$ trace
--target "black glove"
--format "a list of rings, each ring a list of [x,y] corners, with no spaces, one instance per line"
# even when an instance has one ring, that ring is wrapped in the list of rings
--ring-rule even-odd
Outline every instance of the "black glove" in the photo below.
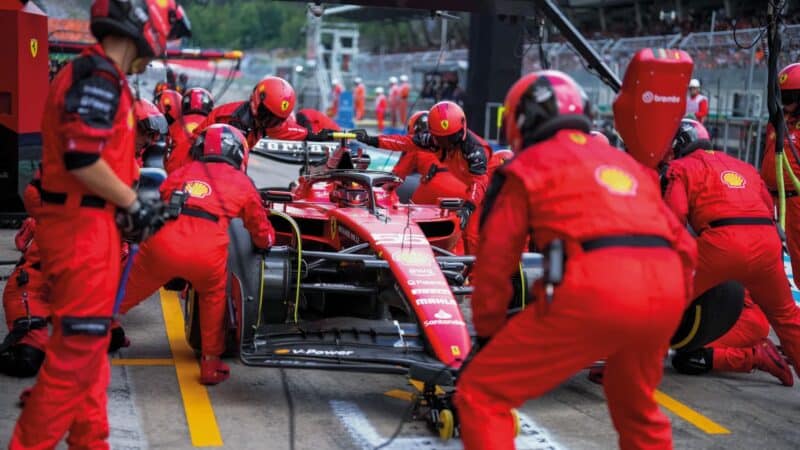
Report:
[[[327,129],[323,129],[316,133],[309,132],[306,139],[308,141],[329,141],[333,140],[333,136],[334,130]]]
[[[360,142],[372,147],[379,147],[379,141],[378,137],[370,136],[369,135],[366,130],[362,129],[355,129],[350,132],[356,134],[356,139]]]
[[[164,204],[159,200],[143,200],[137,199],[130,207],[125,210],[118,210],[116,219],[122,233],[124,239],[130,242],[137,243],[142,241],[156,232],[165,223],[164,212]]]
[[[458,215],[460,220],[461,230],[465,230],[472,214],[476,208],[475,204],[469,201],[465,201],[463,207],[458,211]]]
[[[412,138],[412,142],[417,146],[425,149],[429,149],[434,150],[434,140],[432,135],[428,132],[422,132],[420,133],[415,133]]]

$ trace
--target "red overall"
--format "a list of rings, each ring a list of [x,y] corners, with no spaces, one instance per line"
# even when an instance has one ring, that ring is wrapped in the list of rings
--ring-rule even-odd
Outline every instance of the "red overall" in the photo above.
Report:
[[[39,376],[14,431],[10,448],[53,448],[68,431],[68,445],[78,448],[107,448],[108,427],[106,408],[106,390],[110,377],[107,350],[109,342],[108,329],[120,272],[120,234],[115,222],[115,207],[92,194],[69,170],[84,167],[102,158],[125,184],[132,184],[137,176],[135,160],[135,121],[132,107],[133,99],[125,76],[104,53],[99,44],[89,48],[62,69],[52,82],[43,117],[42,206],[37,218],[36,240],[40,248],[43,273],[51,291],[59,293],[50,298],[50,313],[53,329]]]
[[[398,111],[399,123],[403,124],[407,123],[409,102],[409,97],[411,88],[409,82],[403,82],[398,88]]]
[[[336,84],[332,87],[331,96],[331,104],[327,111],[327,115],[332,118],[334,118],[338,115],[339,101],[340,97],[343,90],[341,85]]]
[[[50,315],[47,287],[41,269],[40,251],[35,240],[31,240],[22,258],[9,277],[4,289],[2,298],[5,317],[9,332],[13,327],[14,321],[28,316],[46,318]],[[48,339],[48,328],[40,328],[28,332],[18,343],[29,345],[43,351]],[[20,286],[17,281],[21,279],[27,279],[26,283]],[[26,276],[19,278],[23,271]]]
[[[324,129],[336,131],[341,131],[341,129],[335,121],[320,111],[310,108],[298,110],[297,114],[305,116],[311,127],[312,133],[318,133]]]
[[[196,130],[200,131],[199,125],[204,122],[206,117],[200,114],[184,114],[181,119],[174,122],[169,128],[169,133],[171,137],[173,145],[172,149],[165,163],[165,170],[170,173],[191,161],[190,150],[192,144],[194,140],[193,134]]]
[[[360,83],[355,86],[354,92],[354,98],[355,120],[362,120],[364,116],[365,111],[366,97],[366,89],[364,83]]]
[[[291,118],[284,121],[278,126],[264,130],[257,129],[250,111],[249,101],[240,101],[225,104],[215,107],[204,121],[195,130],[195,135],[210,125],[216,123],[220,123],[229,124],[241,130],[247,138],[248,145],[251,149],[262,137],[268,137],[274,139],[304,141],[308,135],[307,129],[295,123]]]
[[[188,280],[199,294],[200,302],[199,307],[203,355],[218,356],[225,351],[225,332],[224,328],[226,273],[229,240],[228,225],[232,218],[241,217],[258,248],[269,248],[274,241],[274,233],[256,188],[245,174],[226,163],[207,163],[194,161],[170,174],[161,187],[162,196],[167,199],[174,190],[183,190],[189,194],[182,214],[178,219],[167,223],[159,232],[141,246],[132,268],[121,310],[122,315],[147,298],[171,279],[179,277]]]
[[[735,325],[720,338],[708,345],[708,347],[714,348],[712,368],[716,371],[745,372],[750,372],[756,368],[756,362],[752,349],[768,337],[770,328],[768,320],[762,311],[752,300],[750,294],[746,291],[744,307]]]
[[[375,102],[375,108],[377,124],[377,129],[379,133],[383,132],[384,128],[384,124],[385,114],[387,107],[387,99],[386,95],[382,94],[377,94]]]
[[[791,261],[794,282],[796,286],[800,286],[800,199],[784,165],[786,197],[786,212],[785,231],[788,249]],[[775,141],[776,135],[772,126],[767,124],[765,152],[762,162],[761,175],[773,196],[777,196],[777,191],[775,155]],[[800,153],[800,121],[797,117],[787,116],[786,120],[789,133],[785,138],[784,145],[784,151],[791,165],[792,172],[800,177],[800,164],[795,160],[789,145],[790,140]]]
[[[726,280],[739,281],[750,293],[753,300],[764,313],[778,336],[788,357],[796,362],[800,361],[800,310],[794,302],[784,270],[780,238],[772,221],[772,201],[765,185],[755,168],[722,152],[697,150],[687,156],[672,162],[667,172],[668,184],[664,199],[682,223],[688,222],[698,234],[697,242],[699,257],[693,292],[703,292]]]
[[[389,89],[388,98],[388,105],[390,112],[390,120],[392,128],[397,128],[399,115],[398,114],[399,109],[400,91],[398,84],[392,84]],[[401,126],[405,125],[405,122],[400,122]]]
[[[433,152],[415,145],[411,136],[395,135],[378,135],[379,148],[403,152],[392,172],[404,179],[410,174],[415,171],[423,177],[418,187],[411,198],[412,202],[419,204],[437,204],[440,197],[466,198],[467,186],[446,169]],[[426,178],[430,171],[432,166],[437,166],[437,173],[429,179]]]
[[[498,196],[486,200],[487,214],[481,228],[481,238],[473,275],[475,289],[472,300],[474,326],[479,336],[491,339],[466,366],[459,378],[455,399],[466,449],[514,449],[514,424],[509,410],[544,394],[596,360],[607,356],[604,388],[621,449],[672,449],[671,424],[652,397],[662,377],[662,359],[686,305],[695,255],[694,241],[661,201],[659,187],[635,160],[614,148],[594,142],[588,134],[575,130],[560,130],[557,134],[522,151],[513,161],[498,170],[506,177]],[[537,248],[544,248],[555,239],[564,239],[567,258],[564,281],[556,288],[551,302],[547,302],[540,282],[535,288],[536,303],[510,319],[505,318],[513,289],[508,279],[518,270],[519,255],[530,238]],[[618,244],[589,247],[596,239],[630,236],[647,241],[639,248]]]

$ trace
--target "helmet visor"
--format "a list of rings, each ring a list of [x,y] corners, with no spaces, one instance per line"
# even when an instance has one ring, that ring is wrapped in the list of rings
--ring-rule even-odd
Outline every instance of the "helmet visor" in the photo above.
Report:
[[[256,123],[260,126],[267,129],[273,128],[278,126],[282,124],[285,120],[285,118],[278,117],[262,104],[259,104],[258,110],[256,116]]]
[[[460,131],[453,134],[445,136],[440,136],[432,135],[434,141],[437,147],[444,149],[451,149],[457,147],[463,140],[463,132]]]

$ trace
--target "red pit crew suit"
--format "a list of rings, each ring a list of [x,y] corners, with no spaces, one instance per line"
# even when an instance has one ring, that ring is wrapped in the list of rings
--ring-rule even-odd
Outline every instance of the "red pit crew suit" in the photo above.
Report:
[[[754,301],[764,313],[778,336],[788,357],[795,361],[800,361],[800,309],[795,305],[783,267],[781,242],[773,221],[772,201],[764,183],[753,166],[718,151],[696,150],[687,156],[671,162],[667,171],[668,183],[664,199],[682,223],[688,222],[698,234],[697,242],[699,257],[693,292],[703,292],[726,280],[738,280],[750,293]]]
[[[182,116],[182,119],[176,121],[169,127],[169,131],[172,141],[172,148],[166,159],[165,165],[165,169],[169,174],[192,160],[189,154],[195,130],[200,130],[199,126],[205,121],[206,117],[200,114],[189,114]]]
[[[788,249],[791,261],[794,282],[796,286],[800,286],[800,198],[793,185],[788,174],[788,170],[784,164],[786,197],[786,215],[785,230]],[[762,162],[761,175],[773,196],[777,197],[777,191],[775,153],[775,143],[776,135],[772,124],[767,124],[765,152]],[[788,129],[783,148],[791,165],[791,170],[800,177],[800,165],[794,156],[790,148],[790,141],[800,152],[800,118],[792,116],[786,116],[786,122]]]
[[[541,395],[600,358],[608,357],[604,387],[611,415],[622,449],[672,449],[670,423],[653,399],[653,392],[662,378],[662,360],[685,307],[695,254],[695,243],[662,202],[658,184],[629,156],[610,146],[597,143],[585,132],[567,129],[520,152],[514,160],[498,170],[493,178],[504,181],[496,197],[488,198],[474,272],[473,317],[477,335],[492,339],[466,366],[459,378],[455,399],[466,449],[513,449],[514,427],[510,409]],[[552,303],[546,302],[542,283],[535,287],[536,303],[507,321],[507,309],[513,290],[508,278],[518,270],[519,255],[530,236],[536,247],[542,249],[555,239],[564,239],[566,251],[565,279],[555,289]],[[624,244],[631,237],[642,242]]]
[[[318,133],[325,129],[337,131],[341,130],[338,124],[332,119],[320,111],[314,109],[306,108],[298,111],[296,115],[297,117],[297,125],[310,128],[313,133]]]
[[[110,376],[107,354],[109,340],[107,328],[110,322],[120,271],[120,233],[115,222],[115,206],[92,194],[69,170],[84,167],[102,158],[125,184],[133,184],[137,174],[134,156],[136,126],[132,109],[133,99],[125,77],[98,45],[93,45],[62,69],[52,82],[43,117],[42,206],[37,215],[36,241],[40,247],[43,273],[51,291],[59,293],[49,299],[53,330],[39,376],[14,431],[10,448],[53,448],[68,431],[67,443],[73,448],[107,448],[106,390]]]
[[[162,195],[165,199],[175,190],[184,190],[189,195],[180,217],[167,223],[159,232],[141,246],[132,268],[121,310],[123,315],[174,277],[188,280],[199,294],[200,317],[203,355],[218,356],[225,351],[225,333],[224,329],[226,273],[229,240],[228,225],[232,218],[241,217],[258,248],[269,248],[274,241],[274,232],[268,220],[259,195],[252,182],[243,172],[223,162],[208,163],[196,161],[178,169],[169,175],[161,187]]]
[[[693,114],[698,122],[703,123],[708,115],[709,109],[707,97],[701,94],[694,95],[688,94],[686,102],[686,114],[688,115]]]
[[[403,152],[392,172],[404,179],[415,170],[423,177],[419,186],[412,196],[412,202],[419,204],[438,204],[438,197],[448,197],[465,198],[467,191],[467,186],[451,172],[447,168],[432,151],[419,147],[414,143],[411,136],[393,135],[381,135],[377,137],[379,148]],[[425,178],[435,166],[435,176],[429,179]]]
[[[399,116],[398,114],[399,108],[400,92],[398,84],[392,84],[389,89],[388,98],[388,104],[390,115],[391,127],[395,129],[398,125],[398,120]],[[405,124],[404,122],[400,122],[401,126]]]
[[[331,93],[331,104],[327,112],[329,117],[336,117],[338,113],[339,101],[341,94],[343,90],[342,86],[337,83],[333,85]]]
[[[299,125],[290,119],[285,120],[279,125],[275,127],[266,129],[258,129],[253,118],[248,101],[242,101],[224,104],[214,108],[202,124],[195,130],[195,134],[204,129],[208,126],[215,123],[222,123],[229,124],[239,129],[247,138],[248,147],[252,148],[262,137],[267,137],[275,139],[301,141],[306,139],[309,133],[307,129]]]
[[[408,82],[403,82],[398,88],[399,95],[398,96],[398,110],[399,122],[403,124],[407,123],[408,115],[409,98],[411,87]]]

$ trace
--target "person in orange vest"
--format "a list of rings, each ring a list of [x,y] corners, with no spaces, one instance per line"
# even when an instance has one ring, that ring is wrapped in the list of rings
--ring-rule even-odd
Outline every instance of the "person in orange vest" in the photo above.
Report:
[[[397,106],[399,121],[402,124],[406,123],[407,119],[408,110],[409,102],[408,104],[411,87],[408,81],[408,77],[405,75],[400,75],[400,84],[398,87],[398,95]]]
[[[384,129],[384,123],[385,113],[388,105],[387,98],[382,87],[377,87],[375,90],[376,95],[375,102],[375,109],[377,124],[377,129],[379,133],[382,133]]]
[[[354,79],[354,100],[355,116],[355,120],[359,121],[363,119],[365,110],[366,92],[366,88],[359,76]]]
[[[334,118],[338,115],[339,101],[341,94],[343,91],[343,87],[340,82],[336,79],[332,80],[331,105],[328,109],[327,113],[329,117]]]
[[[392,128],[397,128],[398,122],[398,110],[399,90],[398,81],[397,77],[392,76],[389,80],[390,84],[388,95],[388,106],[390,114],[390,122]]]

